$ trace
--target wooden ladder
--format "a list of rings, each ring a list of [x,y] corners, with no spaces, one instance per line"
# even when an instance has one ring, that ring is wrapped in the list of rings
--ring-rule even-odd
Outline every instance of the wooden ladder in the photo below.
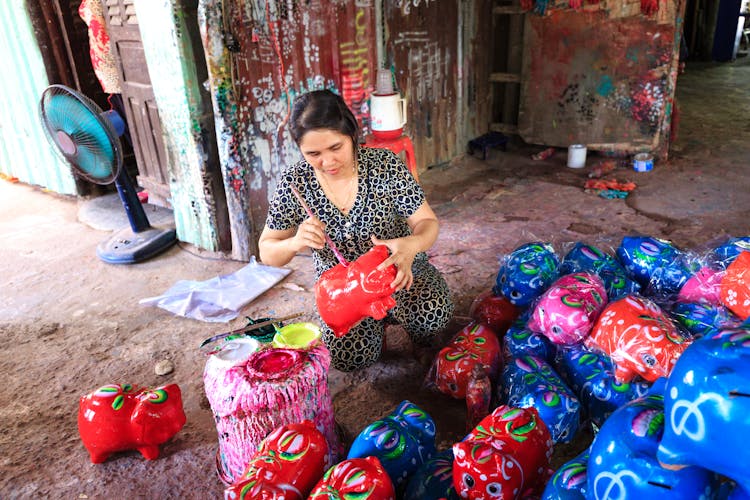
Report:
[[[525,12],[521,9],[519,0],[495,0],[492,11],[493,32],[495,36],[492,54],[490,80],[492,107],[490,130],[507,134],[517,134],[523,47],[523,35],[525,16]]]

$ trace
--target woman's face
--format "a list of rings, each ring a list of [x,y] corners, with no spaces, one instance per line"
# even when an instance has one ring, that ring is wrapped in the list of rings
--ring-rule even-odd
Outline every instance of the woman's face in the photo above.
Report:
[[[318,171],[327,175],[335,176],[339,174],[350,175],[354,166],[354,156],[353,143],[351,137],[334,130],[321,129],[308,131],[301,139],[299,147],[306,161],[312,165]]]

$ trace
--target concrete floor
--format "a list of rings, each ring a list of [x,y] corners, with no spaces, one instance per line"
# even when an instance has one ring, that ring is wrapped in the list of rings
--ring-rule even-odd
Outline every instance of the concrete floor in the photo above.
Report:
[[[109,266],[95,258],[95,246],[109,234],[79,221],[80,202],[46,193],[32,187],[0,181],[0,258],[4,268],[0,276],[0,371],[5,376],[0,393],[0,498],[50,497],[85,498],[139,496],[147,498],[220,498],[223,486],[215,474],[216,431],[201,379],[205,359],[197,350],[200,341],[215,333],[245,325],[242,316],[268,317],[300,312],[311,318],[313,279],[310,257],[300,256],[292,260],[290,277],[241,310],[241,317],[227,324],[209,324],[174,316],[160,309],[138,305],[139,299],[160,294],[180,279],[203,280],[235,271],[245,263],[222,260],[187,245],[178,245],[159,257],[134,266]],[[657,162],[652,172],[637,173],[623,163],[605,177],[638,184],[626,200],[602,198],[583,191],[583,184],[604,158],[590,154],[585,169],[567,169],[564,150],[544,162],[529,159],[542,146],[512,144],[507,152],[494,151],[486,161],[465,156],[421,174],[422,182],[442,225],[440,238],[430,253],[432,261],[445,273],[457,305],[454,330],[466,322],[470,301],[493,284],[499,259],[518,245],[533,240],[550,241],[561,254],[579,239],[612,250],[626,234],[642,234],[671,239],[678,247],[699,251],[728,236],[750,235],[750,171],[747,167],[750,136],[750,65],[744,60],[722,65],[690,63],[678,82],[678,101],[683,113],[678,138],[668,162]],[[188,423],[175,438],[163,446],[160,459],[149,463],[135,452],[120,453],[101,465],[91,464],[79,438],[76,423],[78,397],[102,385],[128,382],[147,386],[175,382],[181,386]],[[412,358],[408,343],[397,329],[392,331],[381,362],[353,375],[331,371],[329,378],[337,419],[350,438],[367,424],[389,412],[403,399],[409,399],[430,413],[437,422],[439,448],[444,448],[463,437],[466,416],[463,403],[424,391],[420,386],[426,370]],[[556,464],[588,444],[585,435],[571,445],[556,448]],[[156,362],[170,360],[175,370],[164,377],[154,373]]]

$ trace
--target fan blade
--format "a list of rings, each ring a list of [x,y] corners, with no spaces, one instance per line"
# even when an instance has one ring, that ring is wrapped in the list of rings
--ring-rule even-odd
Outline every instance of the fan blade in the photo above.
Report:
[[[62,131],[72,139],[76,146],[76,153],[72,155],[64,155],[86,174],[94,178],[103,179],[111,175],[115,154],[108,135],[101,125],[100,120],[92,111],[75,98],[61,93],[50,96],[49,103],[46,107],[47,118],[51,131]]]

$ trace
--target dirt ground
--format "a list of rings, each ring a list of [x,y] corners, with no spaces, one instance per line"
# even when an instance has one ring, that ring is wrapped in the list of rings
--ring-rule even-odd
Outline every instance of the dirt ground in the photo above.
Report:
[[[0,371],[5,379],[0,390],[0,498],[103,498],[107,497],[180,498],[220,498],[224,487],[214,471],[218,437],[203,387],[202,374],[206,359],[196,349],[201,341],[213,334],[245,325],[244,317],[277,317],[299,311],[311,320],[313,279],[310,256],[297,256],[290,265],[291,275],[243,309],[239,318],[227,324],[210,324],[175,316],[161,309],[139,305],[139,299],[159,295],[179,279],[203,280],[235,271],[244,265],[180,244],[157,258],[132,266],[110,266],[98,260],[93,249],[108,235],[78,221],[80,201],[50,194],[33,187],[0,181]],[[564,150],[544,162],[529,159],[543,147],[512,143],[507,152],[493,151],[486,162],[466,155],[421,174],[422,182],[442,225],[440,238],[430,253],[432,262],[445,273],[456,303],[456,318],[446,338],[467,321],[468,307],[476,295],[492,286],[501,256],[531,239],[550,241],[560,253],[578,239],[612,250],[626,234],[643,234],[666,238],[685,249],[702,249],[724,237],[750,234],[750,171],[747,167],[750,126],[749,64],[742,60],[730,65],[690,64],[678,81],[678,101],[682,111],[679,134],[668,162],[657,162],[652,173],[636,173],[623,162],[607,177],[637,183],[637,189],[626,199],[607,199],[583,191],[583,183],[606,158],[590,153],[586,169],[567,169]],[[92,464],[80,440],[76,422],[79,396],[108,383],[162,384],[175,381],[182,388],[187,424],[173,439],[161,447],[161,457],[147,462],[136,452],[119,453],[102,464]],[[465,404],[421,389],[426,369],[412,358],[408,340],[396,328],[388,334],[388,349],[378,364],[357,373],[345,374],[332,370],[329,377],[337,419],[349,440],[371,421],[391,411],[401,401],[407,398],[427,411],[436,421],[440,450],[464,436]],[[586,433],[573,444],[556,448],[556,464],[588,445]],[[171,360],[175,370],[164,376],[155,375],[154,366],[161,360]]]

